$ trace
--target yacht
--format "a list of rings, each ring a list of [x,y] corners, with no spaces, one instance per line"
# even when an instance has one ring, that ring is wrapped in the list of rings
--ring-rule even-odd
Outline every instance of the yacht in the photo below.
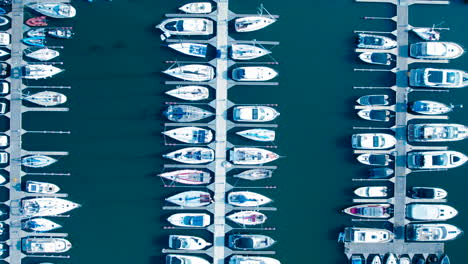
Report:
[[[166,264],[211,264],[208,261],[201,257],[195,256],[185,255],[173,254],[169,254],[167,255],[166,256]]]
[[[258,165],[266,163],[271,162],[279,158],[279,155],[271,151],[259,148],[243,147],[233,148],[230,152],[230,159],[234,164],[239,165]]]
[[[250,256],[244,255],[246,256],[240,255],[232,255],[229,260],[229,264],[281,264],[279,260],[270,257],[256,256]]]
[[[424,124],[410,124],[408,127],[408,138],[410,141],[421,142],[441,142],[458,141],[466,139],[468,136],[468,127],[463,125],[457,124],[429,123]]]
[[[36,4],[31,4],[27,6],[30,7],[30,8],[43,15],[54,18],[71,18],[75,16],[76,14],[76,10],[72,5],[64,3],[38,3]]]
[[[34,218],[27,220],[22,224],[22,228],[30,231],[37,232],[46,232],[54,230],[62,227],[62,226],[48,219],[38,217],[40,218]]]
[[[357,196],[364,197],[372,198],[383,197],[387,197],[388,195],[388,187],[384,186],[368,186],[364,187],[361,187],[354,190],[354,192]]]
[[[273,172],[272,170],[264,169],[250,169],[234,175],[233,177],[242,179],[247,180],[251,180],[251,181],[264,179],[273,177],[272,176]]]
[[[183,169],[185,170],[177,170],[159,174],[160,177],[166,179],[183,184],[194,185],[208,184],[211,180],[211,177],[209,173],[201,170],[187,169]]]
[[[272,107],[264,106],[257,106],[253,105],[251,106],[245,105],[247,106],[237,106],[233,108],[233,120],[239,122],[267,122],[272,121],[278,117],[281,114]]]
[[[164,40],[172,35],[184,35],[188,36],[199,35],[209,35],[213,34],[213,26],[214,24],[212,20],[204,18],[192,18],[185,17],[181,18],[170,18],[165,20],[160,24],[155,27],[159,29],[164,33],[161,35],[161,39]]]
[[[358,48],[371,49],[391,49],[396,47],[398,43],[394,40],[390,38],[382,36],[376,35],[367,34],[363,33],[359,33],[358,36]]]
[[[234,23],[236,32],[250,32],[262,29],[266,27],[275,22],[277,20],[271,17],[261,16],[245,16],[247,17],[242,17],[235,19]]]
[[[62,104],[63,104],[67,101],[67,97],[63,94],[51,91],[44,91],[42,92],[41,92],[26,96],[25,98],[23,99],[28,101],[39,105],[48,107],[49,106],[56,106]]]
[[[210,215],[203,213],[176,213],[167,218],[168,222],[175,226],[186,227],[205,227],[209,225],[211,221]]]
[[[440,188],[426,187],[413,187],[409,192],[409,196],[414,199],[444,199],[447,195],[447,191],[444,190]]]
[[[180,105],[170,105],[164,113],[167,118],[171,121],[176,122],[192,122],[207,118],[213,116],[213,113],[204,109],[197,107],[189,105],[184,105],[178,104]]]
[[[441,103],[433,101],[424,100],[420,100],[414,102],[410,104],[410,110],[414,112],[419,114],[428,115],[438,115],[445,114],[450,112],[454,109],[455,105],[448,105]]]
[[[265,142],[269,142],[274,141],[275,137],[275,132],[274,130],[266,129],[247,129],[249,130],[244,130],[236,132],[236,134],[251,140],[256,141]]]
[[[38,168],[45,167],[57,162],[57,160],[48,156],[43,155],[39,154],[34,155],[24,156],[21,160],[22,165],[27,167]]]
[[[209,91],[208,88],[201,86],[192,85],[190,86],[183,86],[167,91],[166,94],[183,100],[192,101],[196,101],[208,99],[209,95]]]
[[[201,207],[209,205],[213,200],[212,200],[211,196],[208,192],[198,191],[186,191],[177,194],[165,199],[167,201],[174,204],[178,205],[182,207]]]
[[[58,27],[60,28],[56,28],[48,29],[47,32],[48,35],[59,39],[70,39],[72,38],[74,34],[72,28],[70,27]]]
[[[60,55],[59,51],[47,48],[40,48],[42,49],[32,50],[25,50],[25,55],[26,57],[41,61],[49,61],[53,59],[58,57]]]
[[[167,131],[161,132],[165,135],[181,142],[189,144],[207,144],[213,140],[213,134],[211,130],[198,127],[178,127],[180,128],[175,128]]]
[[[371,218],[389,218],[391,215],[391,204],[359,204],[361,205],[357,205],[344,209],[343,212],[352,216]]]
[[[228,236],[229,243],[229,247],[236,250],[260,250],[268,248],[277,242],[269,236],[254,234],[232,234]]]
[[[380,256],[381,255],[375,255],[372,259],[371,264],[382,264],[382,260]]]
[[[387,166],[392,160],[388,154],[376,154],[366,153],[358,156],[357,159],[360,163],[367,165],[376,166]]]
[[[58,253],[63,253],[68,251],[72,247],[71,243],[67,240],[62,238],[55,238],[51,237],[46,238],[32,237],[22,238],[22,248],[25,253],[30,254],[35,254]]]
[[[358,243],[386,243],[390,242],[393,238],[393,233],[385,229],[369,228],[351,227],[347,227],[344,231],[343,235],[345,242]]]
[[[171,152],[163,155],[163,157],[179,162],[187,164],[201,164],[208,163],[214,161],[214,157],[215,155],[214,150],[204,147],[188,147]]]
[[[269,198],[263,195],[254,192],[246,191],[233,191],[235,192],[230,192],[227,197],[227,200],[230,205],[242,207],[256,207],[264,205],[269,203],[273,201]]]
[[[64,71],[64,70],[51,65],[43,64],[33,64],[31,65],[26,65],[22,67],[23,78],[28,79],[33,79],[35,80],[48,78],[53,76]]]
[[[263,66],[246,66],[244,67],[238,67],[232,70],[232,76],[233,80],[238,81],[252,82],[259,81],[266,81],[270,80],[274,78],[278,75],[278,72],[271,68]]]
[[[459,45],[455,43],[451,42],[437,42],[433,41],[431,42],[423,42],[415,43],[410,45],[410,56],[415,58],[422,59],[454,59],[460,57],[464,52],[463,48]]]
[[[440,32],[435,31],[435,29],[434,28],[424,27],[419,27],[417,28],[412,28],[412,31],[417,35],[424,40],[435,41],[439,40],[440,38]]]
[[[208,46],[207,44],[194,43],[188,42],[183,42],[179,43],[172,43],[167,46],[177,51],[186,55],[197,57],[205,58],[207,54]]]
[[[442,221],[450,219],[454,217],[458,214],[458,211],[452,207],[447,205],[437,204],[423,204],[418,203],[414,204],[410,204],[406,206],[406,210],[407,218],[414,220],[421,221]]]
[[[391,253],[389,253],[387,259],[385,263],[388,264],[399,264],[397,257],[396,258],[395,254]]]
[[[387,53],[379,52],[364,52],[360,54],[359,53],[359,58],[364,62],[371,64],[382,65],[390,65],[392,60],[391,54]]]
[[[209,81],[215,78],[215,71],[213,67],[208,65],[198,64],[190,64],[168,69],[162,72],[173,77],[184,80],[188,81],[199,82]]]
[[[263,224],[267,219],[266,215],[262,213],[255,211],[240,211],[235,213],[234,213],[227,216],[228,219],[239,224],[249,226]]]
[[[186,13],[193,14],[207,14],[212,12],[212,4],[209,2],[192,2],[194,3],[189,3],[182,6],[178,9]]]
[[[64,199],[58,198],[34,198],[30,199],[22,199],[22,207],[23,217],[51,216],[59,215],[70,211],[76,208],[80,207],[80,205],[76,203]]]
[[[202,238],[194,236],[176,235],[170,235],[169,238],[169,248],[173,249],[188,250],[201,250],[211,245],[212,244],[206,241]]]
[[[272,53],[269,50],[252,45],[242,44],[232,44],[231,47],[231,52],[230,54],[232,59],[237,60],[249,60],[258,58]]]
[[[0,152],[0,164],[7,164],[9,161],[9,154],[6,152]]]
[[[30,193],[50,194],[58,193],[57,192],[61,189],[55,184],[45,182],[41,182],[28,180],[26,183],[26,191]]]
[[[0,49],[0,57],[2,57],[10,55],[10,52],[2,49]]]
[[[382,133],[361,133],[359,134],[353,134],[351,140],[353,148],[358,149],[388,149],[393,147],[396,143],[396,138],[390,134]]]
[[[459,70],[447,69],[423,68],[413,69],[410,72],[409,84],[412,86],[419,87],[447,88],[462,88],[468,86],[468,74],[463,71]]]
[[[11,35],[9,33],[5,32],[0,32],[0,46],[6,46],[11,44]]]
[[[358,112],[358,116],[366,120],[373,121],[388,122],[390,119],[390,114],[391,114],[389,110],[379,110],[367,109],[363,109],[359,111]]]
[[[387,95],[367,95],[359,98],[358,98],[356,102],[360,105],[367,106],[385,106],[389,104],[389,100],[388,102],[389,96]]]
[[[464,164],[468,159],[464,154],[456,151],[415,151],[407,154],[407,162],[408,168],[413,169],[446,169],[458,167]]]
[[[455,239],[463,233],[463,231],[457,227],[453,225],[448,224],[432,223],[425,223],[423,224],[408,224],[406,227],[406,239],[410,241],[425,242],[439,242],[453,240]]]

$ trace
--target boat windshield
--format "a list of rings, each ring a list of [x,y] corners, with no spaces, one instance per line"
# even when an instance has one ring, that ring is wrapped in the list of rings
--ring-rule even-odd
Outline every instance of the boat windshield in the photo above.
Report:
[[[254,247],[254,243],[253,239],[249,238],[237,238],[234,242],[235,247],[240,248],[249,249],[253,249]]]
[[[183,222],[185,225],[194,226],[203,226],[203,222],[204,218],[203,216],[187,216],[183,218]]]
[[[368,36],[363,39],[363,43],[366,45],[370,45],[383,46],[385,42],[384,42],[383,38],[372,37]]]
[[[440,155],[436,155],[432,156],[432,164],[438,166],[442,166],[446,164],[447,164],[447,156],[444,154]]]
[[[253,108],[255,109],[252,109],[252,120],[258,120],[259,118],[259,110],[257,108]]]

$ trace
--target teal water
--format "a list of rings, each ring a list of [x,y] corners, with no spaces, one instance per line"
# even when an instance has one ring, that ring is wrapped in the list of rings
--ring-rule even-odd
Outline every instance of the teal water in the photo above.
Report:
[[[167,79],[159,72],[170,66],[165,60],[190,60],[163,47],[154,25],[161,21],[165,13],[173,12],[187,1],[160,1],[140,0],[106,2],[98,0],[91,4],[77,1],[78,17],[68,22],[77,32],[75,40],[65,41],[63,61],[66,72],[47,82],[32,82],[28,84],[72,85],[72,89],[63,91],[69,98],[70,113],[25,113],[24,127],[29,130],[71,130],[72,135],[45,135],[29,134],[24,137],[24,148],[32,150],[67,150],[72,153],[44,171],[73,173],[71,177],[33,178],[58,183],[71,199],[82,204],[82,208],[72,212],[70,218],[59,219],[73,244],[71,260],[50,260],[56,263],[163,263],[161,248],[166,246],[168,234],[182,234],[186,231],[167,231],[162,228],[168,225],[164,220],[170,213],[161,209],[165,197],[182,189],[164,188],[161,180],[154,175],[162,170],[162,154],[174,148],[164,146],[160,132],[164,129],[161,114],[167,101],[176,101],[162,94],[171,87],[162,84]],[[278,62],[280,87],[235,87],[230,90],[229,99],[237,103],[276,103],[280,112],[277,145],[277,152],[286,157],[279,161],[273,179],[262,184],[278,188],[258,191],[273,198],[278,211],[268,213],[269,221],[266,227],[275,227],[277,231],[264,231],[279,241],[275,248],[278,258],[284,263],[344,263],[343,247],[336,242],[337,234],[345,226],[353,225],[349,218],[339,212],[351,204],[353,188],[363,185],[350,180],[364,176],[365,168],[356,163],[349,145],[353,126],[371,126],[375,124],[358,120],[353,109],[353,101],[368,90],[352,90],[352,86],[391,85],[395,77],[389,73],[357,73],[352,68],[368,67],[359,62],[354,51],[354,30],[393,31],[394,22],[361,20],[363,16],[394,16],[394,7],[383,4],[360,4],[349,1],[328,0],[293,2],[273,0],[263,3],[270,12],[282,15],[277,23],[257,33],[233,36],[237,38],[281,41],[280,45],[273,50],[273,56]],[[451,30],[443,33],[443,39],[468,45],[465,26],[468,7],[458,0],[448,6],[411,6],[411,23],[417,26],[428,26],[444,21]],[[459,216],[448,222],[467,229],[466,167],[440,173],[422,173],[409,175],[411,186],[440,186],[449,191],[449,203],[460,211]],[[442,94],[413,93],[410,98],[436,99],[444,102],[465,103],[468,93],[466,89]],[[453,263],[462,263],[467,240],[462,238],[446,245]],[[237,0],[230,5],[234,13],[255,13],[260,1]],[[465,56],[446,66],[468,70],[468,62]],[[466,108],[451,114],[451,122],[465,122]],[[468,141],[451,144],[452,149],[468,152]],[[186,232],[209,238],[209,232]],[[233,142],[249,143],[230,136]],[[246,186],[241,182],[231,182],[237,186]],[[366,222],[362,226],[375,226]],[[32,264],[40,261],[28,259]]]

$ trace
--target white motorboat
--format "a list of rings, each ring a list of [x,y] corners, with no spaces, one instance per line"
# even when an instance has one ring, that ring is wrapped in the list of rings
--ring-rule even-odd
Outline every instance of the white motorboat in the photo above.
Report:
[[[361,187],[354,190],[354,192],[357,196],[364,197],[372,198],[383,197],[387,197],[388,195],[388,187],[384,186],[368,186],[364,187]]]
[[[59,68],[52,65],[42,64],[29,64],[31,65],[27,65],[23,66],[22,71],[23,75],[22,77],[26,79],[33,79],[35,80],[48,78],[53,76],[64,71],[64,70]]]
[[[227,199],[228,203],[234,206],[245,207],[256,207],[264,205],[269,203],[273,201],[269,198],[263,195],[254,192],[246,191],[236,191],[234,192],[230,192],[227,197]]]
[[[193,185],[207,184],[211,182],[211,177],[209,173],[201,170],[185,169],[183,170],[177,170],[159,174],[160,177],[163,178],[176,182],[184,184]]]
[[[428,115],[438,115],[445,114],[450,112],[454,109],[455,105],[448,105],[441,103],[433,101],[425,100],[420,100],[414,102],[410,104],[410,109],[414,112],[419,114]]]
[[[243,67],[238,67],[232,70],[232,79],[236,81],[244,81],[248,82],[257,81],[266,81],[270,80],[274,78],[278,75],[278,72],[273,69],[269,67],[261,66],[247,66]]]
[[[161,35],[161,39],[164,40],[172,35],[184,35],[188,36],[201,35],[209,35],[213,34],[213,21],[209,19],[203,18],[189,18],[183,17],[185,18],[170,18],[165,20],[160,24],[155,27],[159,29],[164,33]]]
[[[454,240],[464,232],[457,227],[453,225],[448,224],[432,223],[425,223],[423,224],[408,224],[406,228],[406,239],[410,241],[425,242],[438,242]]]
[[[386,261],[385,264],[399,264],[398,260],[395,254],[391,253],[390,254],[389,253]]]
[[[269,50],[252,45],[242,44],[234,44],[232,45],[231,46],[231,58],[235,60],[249,60],[258,58],[272,53]]]
[[[58,57],[60,54],[60,52],[52,49],[46,48],[39,48],[41,49],[31,50],[25,50],[25,56],[36,60],[43,61],[49,61],[53,59]]]
[[[30,8],[46,16],[48,16],[54,18],[71,18],[75,16],[76,14],[76,10],[72,5],[65,3],[38,3],[36,4],[31,4],[27,6],[30,7]]]
[[[268,150],[258,148],[244,147],[233,148],[230,152],[230,159],[234,164],[243,165],[258,165],[274,161],[280,157],[279,155],[275,153]]]
[[[450,142],[463,140],[468,137],[468,127],[460,124],[454,124],[432,123],[423,123],[421,124],[410,124],[408,127],[408,138],[410,141],[421,142]]]
[[[397,46],[397,42],[394,40],[390,38],[382,36],[369,34],[362,33],[358,33],[358,48],[371,49],[391,49]]]
[[[276,241],[270,237],[265,235],[253,234],[232,234],[228,236],[229,243],[229,247],[230,247],[236,250],[259,250],[268,248],[274,245]]]
[[[273,17],[261,16],[245,16],[247,17],[242,17],[235,19],[235,30],[238,32],[250,32],[262,29],[277,21]]]
[[[35,154],[37,155],[31,155],[23,157],[21,161],[23,166],[35,168],[39,168],[48,166],[56,162],[57,162],[57,160],[48,156],[43,155],[39,154]]]
[[[389,154],[377,154],[365,153],[358,156],[357,159],[360,163],[367,165],[376,166],[387,166],[392,160]]]
[[[464,154],[456,151],[415,151],[407,154],[407,162],[408,168],[413,169],[446,169],[458,167],[464,164],[468,159]]]
[[[352,206],[347,208],[343,210],[343,212],[352,216],[370,218],[389,218],[391,215],[392,211],[391,204],[360,204],[358,205]]]
[[[390,242],[393,238],[393,233],[385,229],[369,228],[352,227],[348,227],[344,229],[343,237],[345,242],[360,243],[386,243]]]
[[[184,80],[188,81],[199,82],[209,81],[215,78],[215,72],[213,67],[208,65],[198,64],[190,64],[177,67],[171,68],[162,72],[173,77]]]
[[[456,43],[450,42],[421,42],[415,43],[410,45],[410,56],[415,58],[422,59],[455,59],[463,55],[464,50],[461,46]]]
[[[387,95],[367,95],[359,98],[358,98],[356,102],[360,105],[369,106],[384,106],[389,104],[389,100],[388,102],[389,96]]]
[[[194,43],[187,42],[183,42],[179,43],[172,43],[167,46],[177,51],[186,55],[197,57],[205,58],[207,54],[208,45],[206,44]]]
[[[397,264],[410,264],[412,263],[410,258],[407,256],[403,256],[399,258],[399,263]]]
[[[230,257],[229,264],[281,264],[279,260],[270,257],[254,256],[253,256],[234,255]]]
[[[210,215],[209,214],[201,213],[176,213],[167,218],[168,222],[175,226],[188,227],[205,227],[209,225],[211,221]]]
[[[274,120],[281,114],[272,107],[264,106],[255,106],[257,105],[249,106],[245,106],[237,106],[233,108],[233,120],[240,122],[268,122]]]
[[[49,91],[43,91],[38,93],[37,93],[24,97],[24,100],[43,106],[54,106],[58,105],[63,104],[67,101],[67,97],[63,94],[57,92]]]
[[[440,188],[428,187],[413,187],[409,192],[409,196],[414,199],[443,199],[448,195],[447,191],[444,190]]]
[[[272,170],[264,169],[251,169],[242,172],[238,174],[233,175],[233,177],[239,178],[247,180],[251,180],[251,181],[264,179],[273,177],[272,176],[273,172]]]
[[[209,95],[209,89],[205,87],[201,86],[198,86],[192,85],[190,86],[183,86],[167,91],[166,94],[183,100],[192,101],[196,101],[208,99]]]
[[[7,179],[2,175],[0,175],[0,185],[2,185],[6,183]]]
[[[0,57],[2,57],[10,55],[10,52],[2,49],[0,49]]]
[[[228,219],[239,224],[244,225],[249,225],[247,226],[263,224],[267,219],[266,215],[257,211],[241,211],[233,213],[227,216]]]
[[[4,32],[0,32],[0,46],[6,46],[11,44],[11,35],[8,33]]]
[[[0,148],[3,148],[8,146],[9,144],[9,136],[5,135],[1,135],[0,133]]]
[[[71,243],[67,240],[62,238],[46,238],[32,237],[22,238],[22,247],[23,251],[29,254],[35,254],[58,253],[63,253],[68,251],[72,247]]]
[[[46,232],[54,230],[62,227],[61,225],[54,222],[48,219],[44,218],[33,218],[23,222],[22,227],[24,229],[35,232]]]
[[[275,132],[274,130],[266,129],[247,129],[249,130],[244,130],[236,132],[236,134],[251,140],[263,142],[269,142],[274,141],[275,137]]]
[[[58,198],[49,198],[43,197],[45,198],[22,199],[22,209],[24,217],[49,216],[54,216],[62,214],[70,211],[76,208],[80,207],[80,205],[76,203],[64,199]]]
[[[396,138],[390,134],[382,133],[361,133],[359,134],[353,134],[351,140],[353,148],[358,149],[388,149],[393,147],[396,143]]]
[[[382,264],[382,260],[380,256],[381,255],[375,255],[372,259],[371,264]]]
[[[214,161],[214,157],[215,155],[214,150],[204,147],[188,147],[171,152],[163,155],[163,157],[179,162],[189,164],[199,164],[208,163]]]
[[[9,82],[0,80],[0,95],[6,95],[10,93],[10,84]]]
[[[212,201],[212,199],[210,193],[201,191],[185,191],[172,196],[165,199],[167,201],[174,204],[184,207],[200,207],[209,205]]]
[[[190,105],[183,105],[179,104],[181,105],[170,105],[164,113],[164,114],[170,121],[177,122],[192,122],[196,121],[210,117],[214,115],[213,113],[207,110],[197,107]]]
[[[435,29],[434,28],[424,27],[419,27],[417,28],[412,28],[412,31],[417,35],[424,40],[435,41],[439,40],[440,38],[440,32],[435,31]]]
[[[162,132],[163,134],[181,142],[189,144],[206,144],[212,141],[213,137],[213,134],[211,130],[198,127],[181,127],[177,128]]]
[[[202,238],[194,236],[176,235],[170,235],[169,238],[169,248],[173,249],[188,250],[201,250],[211,245],[212,244],[208,242]]]
[[[376,110],[369,108],[367,109],[363,109],[357,112],[358,116],[362,118],[363,119],[371,121],[387,122],[390,120],[390,116],[391,112],[388,110]]]
[[[447,69],[423,68],[413,69],[410,71],[409,84],[415,87],[422,87],[445,88],[462,88],[468,86],[468,74],[463,71],[459,70]]]
[[[166,264],[210,264],[210,262],[209,262],[203,258],[202,257],[185,255],[173,254],[170,254],[166,255]]]
[[[362,52],[364,53],[359,54],[359,58],[363,61],[370,64],[383,65],[390,65],[392,60],[391,54],[387,53],[379,52]]]
[[[212,12],[212,4],[209,2],[192,2],[194,3],[189,3],[182,6],[178,9],[186,13],[193,14],[207,14]]]
[[[30,193],[50,194],[58,193],[57,192],[61,189],[55,184],[45,182],[41,182],[28,180],[26,183],[26,191]]]
[[[442,221],[450,219],[454,217],[458,214],[458,211],[454,208],[450,206],[446,205],[438,204],[426,204],[416,203],[414,204],[409,204],[406,208],[406,212],[407,218],[414,220],[425,221]]]

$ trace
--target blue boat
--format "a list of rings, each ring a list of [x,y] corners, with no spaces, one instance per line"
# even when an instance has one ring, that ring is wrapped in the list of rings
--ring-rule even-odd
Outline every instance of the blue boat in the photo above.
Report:
[[[7,13],[5,9],[0,7],[0,15],[3,15]]]
[[[44,47],[45,45],[45,37],[27,37],[29,38],[25,38],[21,41],[27,45],[40,47]]]

